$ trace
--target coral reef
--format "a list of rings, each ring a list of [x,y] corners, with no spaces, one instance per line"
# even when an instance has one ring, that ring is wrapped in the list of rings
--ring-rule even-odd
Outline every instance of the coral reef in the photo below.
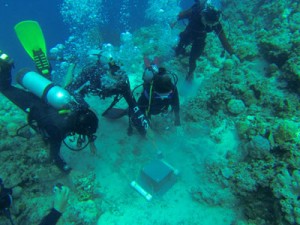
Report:
[[[38,134],[33,133],[26,127],[21,130],[27,129],[21,132],[16,137],[16,131],[26,122],[25,114],[14,105],[1,95],[0,99],[1,103],[4,107],[0,110],[1,120],[0,119],[1,140],[0,145],[1,161],[0,165],[1,177],[4,181],[5,187],[13,187],[13,207],[11,208],[12,218],[16,224],[38,224],[47,213],[52,206],[53,197],[52,192],[53,185],[57,182],[68,183],[68,181],[61,177],[61,173],[49,158],[48,147]],[[96,209],[94,200],[95,196],[94,189],[96,185],[95,182],[95,174],[83,174],[75,173],[71,175],[73,183],[71,187],[74,187],[77,197],[72,197],[71,200],[73,207],[66,212],[67,215],[73,215],[73,221],[76,225],[79,217],[87,224],[95,224],[99,216],[100,209]],[[82,213],[83,208],[89,209],[89,216]],[[65,221],[63,217],[61,221]]]
[[[227,107],[229,112],[233,114],[237,115],[241,113],[245,110],[245,105],[243,101],[241,100],[232,99],[228,102]]]
[[[202,80],[196,95],[185,97],[181,112],[186,132],[190,135],[198,135],[194,127],[204,123],[205,131],[211,139],[218,143],[225,142],[223,133],[234,128],[238,135],[240,144],[236,153],[227,153],[223,160],[210,162],[206,164],[210,178],[211,187],[199,186],[190,189],[189,194],[193,201],[228,207],[234,207],[228,202],[238,197],[234,204],[242,209],[247,224],[275,224],[289,225],[300,224],[300,152],[300,105],[299,101],[300,67],[300,3],[296,1],[271,1],[255,0],[235,1],[223,0],[224,32],[229,35],[229,42],[233,43],[236,56],[225,55],[215,34],[208,34],[207,43],[204,53],[197,62],[196,79]],[[16,198],[13,215],[13,219],[19,224],[37,224],[51,206],[52,197],[51,192],[53,183],[59,181],[70,185],[74,193],[70,198],[71,205],[62,218],[60,224],[78,224],[78,219],[84,224],[96,224],[97,220],[106,210],[102,203],[110,203],[104,196],[93,172],[86,173],[72,172],[69,179],[62,178],[58,170],[52,163],[48,155],[48,146],[26,126],[19,136],[15,136],[17,130],[26,123],[25,115],[1,95],[0,128],[1,175],[7,186],[17,186],[15,190]],[[143,69],[142,59],[144,55],[151,57],[159,56],[164,60],[166,67],[172,68],[182,82],[188,63],[188,58],[174,59],[172,47],[176,44],[178,34],[182,26],[171,29],[168,23],[172,22],[179,10],[177,1],[150,1],[146,16],[157,23],[130,33],[125,31],[121,36],[121,46],[114,48],[113,52],[120,61],[124,61],[124,68],[132,74],[141,74]],[[53,75],[58,76],[68,68],[70,62],[79,62],[79,69],[84,63],[87,50],[100,47],[101,37],[96,25],[103,22],[101,1],[64,1],[61,12],[72,33],[67,41],[52,48],[51,53],[61,60],[55,67]],[[141,157],[140,150],[134,149],[135,157]],[[199,142],[191,143],[198,149]],[[123,160],[122,155],[116,164]],[[116,207],[112,207],[111,211],[116,211]],[[40,207],[40,202],[46,203]],[[166,7],[170,3],[170,9]]]
[[[240,43],[245,43],[248,38],[248,32],[251,31],[251,36],[255,34],[256,42],[251,42],[254,52],[247,55],[237,48],[245,44],[236,43],[235,49],[242,59],[251,60],[236,67],[230,58],[220,62],[223,66],[215,64],[208,65],[218,67],[219,73],[205,74],[210,78],[204,79],[197,96],[189,100],[184,112],[185,120],[191,122],[208,121],[211,133],[222,126],[217,121],[227,120],[235,124],[236,129],[241,141],[240,150],[242,158],[229,154],[223,163],[216,163],[208,165],[213,176],[226,188],[230,188],[238,196],[245,215],[249,224],[300,224],[299,217],[299,155],[298,151],[299,147],[299,86],[298,43],[299,35],[295,28],[299,28],[299,3],[291,1],[279,1],[273,2],[253,1],[245,11],[245,3],[228,2],[224,13],[231,13],[238,17],[240,31],[233,31],[237,34],[243,32],[243,39]],[[264,16],[253,19],[253,10],[264,10]],[[259,66],[256,59],[262,56],[267,60]],[[261,29],[252,30],[251,24]],[[242,9],[239,14],[234,14],[233,11]],[[256,64],[256,68],[252,67],[251,62]],[[215,138],[218,142],[222,142],[222,140]],[[231,3],[235,7],[230,7]]]
[[[91,173],[87,174],[80,174],[76,175],[74,174],[72,178],[73,178],[73,184],[75,187],[79,201],[85,201],[93,199],[95,194],[94,192],[96,184],[94,183],[96,183],[95,178],[96,180],[96,176],[94,173]]]

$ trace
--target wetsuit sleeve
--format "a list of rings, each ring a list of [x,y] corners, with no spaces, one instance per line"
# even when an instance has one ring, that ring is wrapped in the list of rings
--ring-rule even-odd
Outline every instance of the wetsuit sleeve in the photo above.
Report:
[[[52,208],[50,212],[44,217],[39,225],[55,225],[58,221],[62,214],[63,213],[61,213],[53,208]]]
[[[143,136],[146,134],[146,130],[148,129],[149,125],[147,118],[145,116],[143,111],[139,108],[137,103],[136,100],[132,94],[130,87],[129,81],[127,81],[127,85],[128,86],[124,87],[123,95],[125,99],[129,106],[129,116],[133,124],[140,134]]]
[[[174,93],[174,98],[172,104],[172,110],[173,108],[175,118],[174,123],[175,126],[179,126],[181,125],[180,120],[180,114],[179,116],[180,106],[179,97],[177,88],[175,88]]]
[[[50,151],[51,159],[53,159],[58,168],[64,170],[64,165],[65,167],[66,163],[61,157],[60,154],[60,150],[63,139],[63,137],[60,130],[57,128],[53,126],[49,126],[46,128],[47,134],[48,132],[49,137],[48,141],[50,146]]]
[[[89,81],[89,76],[94,72],[92,67],[85,67],[87,68],[83,68],[83,70],[81,72],[70,85],[66,87],[66,89],[72,92],[73,92],[81,88],[85,83]]]
[[[144,114],[145,114],[148,107],[149,101],[146,97],[144,93],[144,89],[141,95],[138,100],[138,105],[140,109],[141,109]]]
[[[130,84],[128,79],[127,82],[123,84],[122,90],[122,94],[126,101],[129,107],[129,108],[133,108],[133,107],[137,106],[136,100],[135,99],[132,94],[130,87]]]
[[[220,40],[223,47],[230,55],[234,54],[233,48],[232,48],[227,39],[225,33],[221,24],[219,23],[214,29],[215,33],[218,35],[219,39]]]
[[[131,109],[138,105],[133,95],[132,94],[130,87],[130,84],[128,79],[126,79],[118,84],[118,85],[115,89],[109,90],[106,91],[106,96],[118,95],[122,95],[127,103],[129,108]]]
[[[86,108],[90,108],[89,107],[88,103],[84,100],[84,96],[88,93],[88,89],[91,85],[91,83],[96,83],[94,79],[94,77],[98,74],[95,74],[96,68],[95,66],[88,66],[84,68],[83,69],[81,72],[70,85],[66,87],[66,90],[70,92],[78,103],[80,107]],[[100,78],[99,77],[98,82],[100,82]]]

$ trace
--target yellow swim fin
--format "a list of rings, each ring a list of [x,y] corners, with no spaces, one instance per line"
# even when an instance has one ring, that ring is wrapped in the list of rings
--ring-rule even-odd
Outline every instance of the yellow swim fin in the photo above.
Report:
[[[38,71],[43,75],[48,76],[50,76],[51,68],[50,64],[47,58],[47,51],[46,44],[42,30],[39,24],[35,21],[27,20],[28,21],[23,21],[17,24],[16,24],[14,28],[18,38],[25,50],[35,63]]]

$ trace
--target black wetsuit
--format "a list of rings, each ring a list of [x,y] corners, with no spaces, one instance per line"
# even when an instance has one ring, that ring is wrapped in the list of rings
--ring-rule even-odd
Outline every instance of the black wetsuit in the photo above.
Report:
[[[56,209],[52,208],[50,212],[44,217],[39,225],[55,225],[58,221],[62,214],[58,211]]]
[[[151,100],[148,99],[150,98],[150,94],[151,84],[149,83],[145,83],[144,85],[144,89],[142,94],[138,100],[138,105],[142,112],[146,114],[149,118],[151,115],[155,115],[166,112],[171,105],[172,110],[174,113],[175,118],[174,122],[175,126],[179,126],[180,124],[180,119],[179,112],[180,108],[178,91],[176,86],[174,84],[173,86],[172,93],[170,93],[168,97],[163,99],[154,91],[152,91],[152,95]],[[150,107],[149,105],[149,101],[150,101]]]
[[[105,85],[102,78],[108,75],[111,71],[103,69],[103,67],[99,62],[95,65],[89,65],[84,68],[80,74],[76,77],[75,81],[70,84],[66,89],[75,96],[76,100],[82,105],[86,105],[88,108],[88,104],[84,101],[84,96],[87,94],[93,94],[98,96],[103,99],[107,97],[116,96],[122,96],[126,101],[128,105],[128,110],[124,112],[130,117],[130,122],[134,125],[141,135],[145,135],[148,126],[145,118],[137,108],[137,102],[132,94],[128,77],[118,66],[114,66],[114,73],[120,73],[115,76],[120,76],[120,79],[113,85]]]
[[[101,65],[97,64],[96,65],[92,65],[84,67],[82,71],[70,85],[66,89],[75,95],[77,101],[83,104],[88,104],[84,102],[83,97],[87,94],[91,94],[98,95],[100,98],[104,98],[116,95],[122,95],[125,99],[129,107],[130,108],[135,107],[136,103],[131,93],[130,86],[128,79],[126,75],[123,76],[124,78],[111,88],[105,88],[101,81],[101,78],[106,75],[108,71],[104,70]]]
[[[25,112],[28,113],[28,122],[30,126],[41,133],[46,141],[50,144],[50,151],[51,157],[59,168],[65,172],[69,172],[69,168],[66,168],[66,164],[64,160],[60,157],[60,150],[61,144],[66,135],[74,130],[74,128],[77,116],[77,112],[72,112],[68,114],[59,114],[58,110],[47,104],[42,100],[33,94],[29,92],[22,90],[11,85],[11,66],[1,62],[0,67],[0,90],[4,96],[5,96],[12,102]]]
[[[208,26],[203,23],[201,17],[202,17],[201,13],[204,8],[204,5],[198,2],[189,9],[180,13],[178,16],[178,20],[187,19],[190,21],[184,31],[180,33],[180,40],[175,50],[177,56],[185,53],[185,49],[188,45],[192,44],[192,46],[189,57],[189,70],[188,77],[193,75],[196,68],[196,60],[200,57],[204,50],[207,33],[214,31],[219,38],[224,48],[229,54],[233,54],[233,50],[228,42],[220,22],[213,26]]]

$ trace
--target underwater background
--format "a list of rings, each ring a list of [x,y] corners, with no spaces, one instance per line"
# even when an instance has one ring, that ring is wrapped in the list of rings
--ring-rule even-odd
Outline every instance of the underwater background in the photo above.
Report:
[[[179,12],[191,6],[194,1],[164,0],[122,0],[118,1],[100,0],[29,1],[1,0],[0,5],[0,49],[13,58],[15,62],[14,74],[24,66],[34,69],[34,65],[17,39],[13,27],[22,20],[37,20],[42,27],[47,44],[48,55],[52,57],[53,78],[58,84],[63,79],[70,64],[76,62],[75,77],[87,62],[87,51],[102,48],[104,52],[121,62],[129,76],[132,88],[142,83],[145,55],[151,59],[159,56],[160,64],[178,75],[178,87],[181,105],[182,132],[178,132],[173,126],[170,118],[159,115],[152,118],[154,136],[146,141],[136,133],[132,136],[127,136],[128,118],[113,121],[102,118],[101,113],[111,104],[112,98],[101,99],[91,96],[87,100],[100,119],[96,142],[97,152],[95,156],[87,148],[79,152],[74,152],[63,146],[61,150],[63,156],[73,169],[69,175],[63,175],[50,160],[48,147],[37,133],[28,140],[15,136],[17,129],[26,123],[26,115],[0,94],[0,176],[8,187],[17,185],[11,211],[14,224],[37,224],[52,206],[53,196],[52,189],[54,184],[61,182],[71,188],[69,206],[57,224],[76,225],[86,224],[121,225],[204,225],[208,224],[223,225],[251,225],[276,224],[289,225],[300,224],[300,154],[299,150],[300,136],[299,98],[300,90],[300,1],[286,0],[269,1],[265,0],[217,0],[222,10],[222,24],[229,41],[240,59],[226,54],[214,32],[208,34],[204,53],[197,62],[197,67],[192,85],[186,85],[185,78],[188,67],[188,58],[175,58],[173,49],[178,41],[178,35],[186,26],[187,22],[180,22],[172,29],[169,25],[175,21]],[[144,166],[157,159],[161,159],[177,171],[174,184],[163,195],[155,195],[149,202],[130,186],[131,181],[138,180]],[[0,224],[11,224],[6,217],[0,215]],[[139,95],[139,89],[134,94]]]

